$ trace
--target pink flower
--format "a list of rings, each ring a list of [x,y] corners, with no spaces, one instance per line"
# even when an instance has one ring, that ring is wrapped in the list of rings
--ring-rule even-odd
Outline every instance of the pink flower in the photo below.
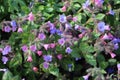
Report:
[[[23,33],[23,29],[20,27],[19,27],[17,32],[21,33],[22,31]]]
[[[36,67],[34,67],[32,68],[34,72],[38,72],[38,68]]]
[[[49,44],[45,44],[42,46],[46,49],[44,50],[48,50],[49,46]]]
[[[113,58],[117,55],[115,53],[110,52],[111,58]]]
[[[114,37],[111,33],[108,33],[109,38],[111,41]]]
[[[36,49],[36,45],[31,45],[30,48],[31,51],[35,52],[37,48]]]
[[[60,61],[62,58],[62,54],[58,54],[57,57]]]
[[[29,21],[33,21],[34,19],[34,15],[31,13],[33,12],[29,13],[28,18],[27,18]]]
[[[73,21],[75,22],[79,19],[77,17],[73,17]]]
[[[39,32],[38,37],[40,40],[44,40],[46,37],[47,36],[43,33],[40,33]]]
[[[117,67],[119,71],[120,69],[120,64],[117,64]]]
[[[83,76],[84,80],[88,80],[88,79],[90,75],[91,74],[86,74],[88,75]]]
[[[101,39],[104,40],[109,40],[109,36],[106,34],[105,33]]]
[[[106,30],[110,31],[110,29],[109,25],[105,25],[104,29],[105,27],[105,31]]]
[[[64,6],[61,8],[62,12],[66,12],[66,6]]]
[[[27,52],[28,50],[28,49],[27,45],[23,45],[21,48],[23,52]]]
[[[37,51],[38,56],[41,56],[42,55],[42,51]]]
[[[96,6],[101,8],[104,2],[104,0],[94,0]]]
[[[84,34],[83,35],[82,33],[78,35],[79,38],[83,38]]]
[[[32,56],[28,56],[27,61],[28,62],[32,62],[33,61]]]
[[[59,39],[58,38],[58,42],[62,47],[65,43],[65,39],[63,38]]]
[[[56,44],[55,43],[51,43],[50,46],[50,48],[55,48]]]

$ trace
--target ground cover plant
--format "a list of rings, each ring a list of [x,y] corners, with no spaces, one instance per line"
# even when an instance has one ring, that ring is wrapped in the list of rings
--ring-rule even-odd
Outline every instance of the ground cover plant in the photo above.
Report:
[[[120,78],[120,47],[119,49],[120,41],[120,1],[118,0],[1,0],[0,3],[0,80],[119,80]]]

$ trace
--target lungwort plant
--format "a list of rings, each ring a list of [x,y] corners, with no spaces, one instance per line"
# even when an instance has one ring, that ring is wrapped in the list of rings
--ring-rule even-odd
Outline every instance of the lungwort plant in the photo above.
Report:
[[[0,79],[3,80],[107,80],[120,79],[120,47],[119,49],[120,41],[120,20],[119,16],[120,10],[119,8],[120,2],[119,0],[37,0],[29,1],[31,0],[26,1],[22,0],[6,0],[8,1],[1,0],[0,3],[4,3],[0,5],[1,18],[0,19],[0,59]]]

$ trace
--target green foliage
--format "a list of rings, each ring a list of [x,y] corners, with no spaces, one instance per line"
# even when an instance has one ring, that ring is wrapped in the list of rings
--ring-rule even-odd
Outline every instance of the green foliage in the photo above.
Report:
[[[96,19],[100,20],[104,19],[105,15],[105,14],[100,13],[96,15]]]
[[[13,76],[11,72],[10,71],[6,71],[3,76],[2,79],[3,80],[12,80]]]
[[[10,66],[11,68],[20,66],[22,63],[22,57],[20,53],[14,53],[17,54],[13,57],[15,58],[12,58],[9,64],[9,68]]]
[[[94,1],[98,0],[88,0],[91,1],[87,3],[86,0],[0,0],[0,39],[0,80],[20,80],[24,78],[27,80],[35,80],[39,79],[44,80],[84,80],[84,75],[91,76],[89,80],[104,80],[107,78],[110,80],[114,80],[110,75],[117,76],[118,69],[116,69],[117,65],[120,61],[119,55],[120,49],[114,49],[120,46],[120,16],[120,0],[104,0],[103,6],[97,5]],[[48,69],[44,68],[44,62],[47,62],[49,65]],[[11,50],[9,51],[5,50],[5,46],[10,46]],[[106,24],[99,27],[98,25],[100,21]],[[15,20],[17,26],[15,26],[11,22]],[[3,57],[7,58],[9,60],[5,63]],[[1,73],[4,68],[8,70]],[[63,39],[63,42],[59,42],[59,39]],[[49,56],[46,61],[45,56]],[[116,14],[111,13],[110,10],[111,10]],[[40,33],[44,33],[41,37]],[[61,14],[64,19],[61,19]],[[115,38],[119,41],[114,41]],[[35,48],[30,46],[35,45]],[[12,29],[16,27],[15,31]],[[68,47],[71,50],[67,50]],[[113,69],[110,72],[109,69]],[[65,23],[64,21],[65,18]],[[10,32],[9,30],[10,27]]]
[[[92,55],[89,54],[85,56],[86,60],[90,65],[95,66],[97,65],[96,60]]]

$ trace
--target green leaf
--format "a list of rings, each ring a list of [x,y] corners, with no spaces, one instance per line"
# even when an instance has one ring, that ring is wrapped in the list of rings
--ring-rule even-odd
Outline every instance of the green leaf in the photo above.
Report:
[[[77,17],[79,22],[81,22],[82,16],[82,15],[83,14],[79,13],[75,16]]]
[[[22,55],[21,57],[20,53],[17,53],[14,58],[12,58],[9,64],[10,67],[14,67],[18,66],[22,64]]]
[[[41,11],[44,10],[44,6],[40,5],[42,6],[39,6],[39,10]]]
[[[120,1],[118,0],[114,0],[115,3],[113,4],[120,4]]]
[[[96,57],[98,62],[99,62],[103,61],[104,63],[105,59],[105,58],[102,54],[98,54],[97,57]]]
[[[48,12],[52,12],[54,9],[50,7],[51,8],[47,8],[46,11]]]
[[[94,48],[91,44],[90,46],[86,43],[80,43],[80,47],[79,48],[82,52],[83,54],[92,53],[94,52]]]
[[[106,74],[106,72],[103,68],[101,71],[101,73]]]
[[[99,66],[103,69],[104,69],[108,66],[108,62],[107,62],[101,61],[103,62],[99,62]]]
[[[82,41],[86,41],[90,38],[88,36],[84,36],[82,39]]]
[[[101,34],[99,33],[93,32],[93,35],[96,40]]]
[[[73,0],[73,2],[77,2],[82,4],[83,2],[84,4],[85,0]]]
[[[105,14],[99,13],[101,14],[96,15],[96,19],[101,20],[105,17]]]
[[[12,80],[13,75],[12,74],[8,69],[3,75],[2,80]]]
[[[85,58],[88,63],[94,66],[96,66],[97,62],[96,64],[96,59],[92,56],[94,55],[89,55],[91,54],[87,55],[86,54]]]
[[[71,56],[75,58],[79,58],[80,56],[80,49],[78,48],[74,48],[72,52],[71,51]]]
[[[15,76],[11,79],[14,80],[21,80],[20,76],[16,75],[18,76]]]
[[[59,69],[56,67],[53,66],[49,68],[49,72],[53,75],[58,77],[59,75]]]
[[[74,9],[76,9],[76,10],[80,8],[81,6],[78,4],[74,4]]]
[[[110,65],[115,65],[117,60],[115,59],[109,59],[108,61]]]

